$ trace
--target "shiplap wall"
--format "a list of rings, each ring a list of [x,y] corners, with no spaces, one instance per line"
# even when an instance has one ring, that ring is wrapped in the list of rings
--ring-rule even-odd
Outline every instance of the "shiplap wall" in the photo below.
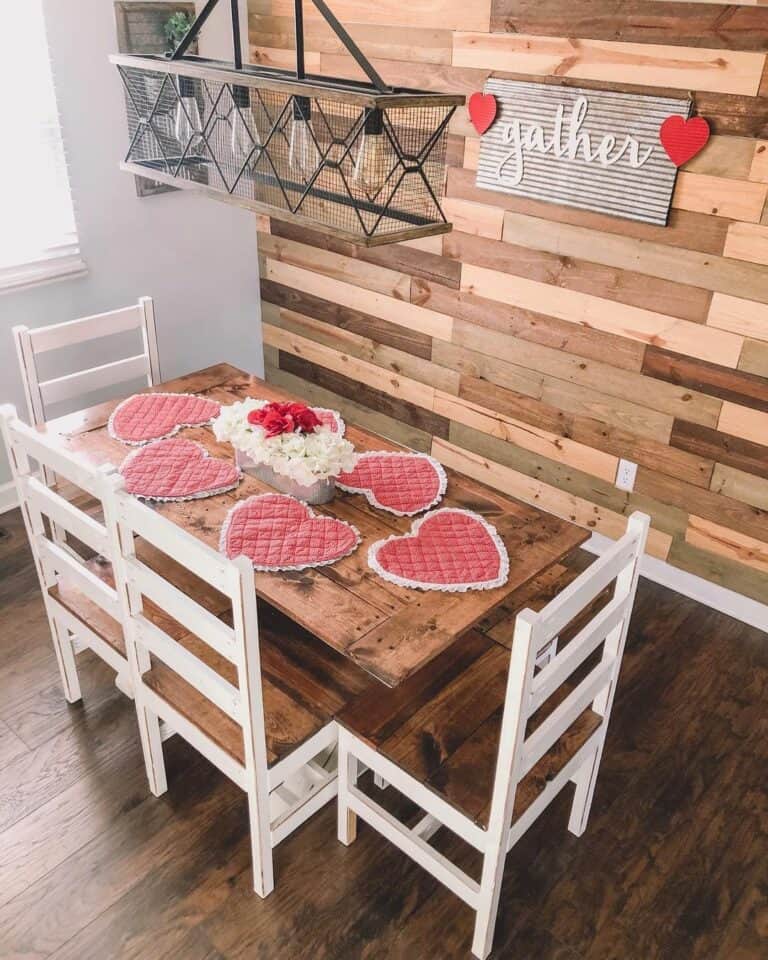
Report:
[[[259,220],[266,370],[270,379],[305,394],[511,494],[615,538],[633,509],[647,510],[654,520],[648,551],[681,568],[768,603],[768,6],[631,0],[333,0],[333,8],[388,83],[472,94],[490,74],[607,89],[692,95],[715,136],[679,176],[669,226],[662,228],[480,190],[474,186],[479,142],[462,109],[452,121],[446,211],[456,227],[447,236],[366,251],[275,220]],[[251,0],[249,22],[253,62],[293,66],[292,0]],[[308,70],[348,77],[362,75],[310,4],[305,4]],[[635,493],[624,493],[613,485],[619,456],[639,463]]]

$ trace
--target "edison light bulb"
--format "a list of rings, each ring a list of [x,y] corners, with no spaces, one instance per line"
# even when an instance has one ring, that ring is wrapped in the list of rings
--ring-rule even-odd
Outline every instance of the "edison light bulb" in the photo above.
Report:
[[[249,88],[242,86],[236,85],[231,88],[234,104],[231,115],[231,148],[233,156],[243,162],[251,153],[255,146],[260,146],[260,138],[251,107]]]
[[[178,86],[179,94],[179,102],[176,109],[175,128],[175,136],[183,149],[195,134],[200,134],[202,127],[202,123],[195,93],[194,82],[188,78],[180,77]]]
[[[389,174],[388,164],[389,154],[383,128],[383,114],[380,108],[368,108],[366,112],[363,132],[354,167],[353,179],[360,184],[369,196],[374,196],[380,191]]]
[[[320,155],[311,128],[311,103],[308,97],[295,96],[293,102],[293,115],[290,138],[288,159],[290,169],[298,173],[307,179],[314,173],[320,161]]]

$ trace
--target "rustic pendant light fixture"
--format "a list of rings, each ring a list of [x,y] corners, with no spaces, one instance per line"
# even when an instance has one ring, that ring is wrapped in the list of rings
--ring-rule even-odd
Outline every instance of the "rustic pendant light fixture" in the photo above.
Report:
[[[230,0],[232,13],[233,63],[187,55],[188,49],[219,0],[208,1],[171,57],[112,55],[125,87],[130,144],[121,169],[179,187],[195,189],[274,217],[299,223],[367,246],[444,233],[450,230],[440,205],[444,190],[448,122],[463,96],[390,88],[385,84],[323,0],[311,0],[370,80],[366,83],[305,74],[302,0],[295,0],[296,71],[242,65],[238,0]]]

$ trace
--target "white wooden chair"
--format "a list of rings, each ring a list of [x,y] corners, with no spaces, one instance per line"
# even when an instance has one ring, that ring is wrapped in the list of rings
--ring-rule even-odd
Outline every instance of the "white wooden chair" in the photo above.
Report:
[[[75,703],[81,696],[75,656],[89,648],[115,671],[117,687],[128,696],[132,695],[122,622],[122,611],[112,561],[118,551],[116,522],[110,514],[111,468],[94,469],[18,418],[13,405],[0,406],[0,423],[46,608],[66,699]],[[136,546],[146,564],[162,564],[166,576],[174,581],[186,580],[183,570],[143,542]],[[226,610],[216,592],[198,581],[193,585],[199,600],[214,617]],[[55,474],[60,483],[53,489],[38,478],[38,470]],[[149,616],[167,622],[162,610],[153,608]],[[76,495],[71,499],[64,497],[58,488],[65,486]],[[83,545],[75,548],[71,537]]]
[[[88,317],[32,329],[25,326],[14,326],[13,333],[28,410],[29,423],[40,426],[47,419],[49,406],[99,390],[143,377],[149,387],[161,381],[153,300],[143,296],[135,305]],[[134,330],[140,331],[141,352],[112,362],[45,380],[41,379],[38,360],[41,354]],[[44,465],[41,475],[46,484],[56,488],[69,500],[72,495]],[[61,531],[54,525],[54,540],[66,549],[68,544]],[[80,506],[88,506],[82,500]]]
[[[32,329],[25,326],[14,326],[13,333],[31,424],[38,425],[45,422],[47,407],[90,392],[144,377],[149,387],[161,381],[153,300],[148,297],[141,297],[136,305],[88,317]],[[112,362],[41,381],[38,358],[41,354],[132,330],[139,330],[141,338],[141,352]]]
[[[19,420],[14,407],[7,405],[0,408],[0,422],[29,541],[40,583],[66,699],[73,703],[82,698],[74,655],[88,646],[118,673],[118,686],[127,691],[128,671],[120,622],[121,606],[106,558],[112,554],[110,533],[106,524],[83,510],[38,479],[31,460],[62,478],[102,504],[106,513],[108,506],[104,498],[111,490],[106,471],[90,468],[69,453],[53,445],[46,436]],[[95,554],[88,560],[58,541],[54,528],[60,534],[73,536]]]
[[[472,953],[483,960],[491,951],[506,854],[569,781],[576,784],[568,828],[579,837],[586,829],[636,590],[639,563],[647,536],[649,518],[637,512],[630,518],[626,535],[537,613],[527,608],[517,615],[506,684],[503,680],[507,649],[476,633],[465,637],[464,666],[438,693],[433,682],[428,700],[415,695],[409,710],[403,710],[408,692],[399,688],[392,692],[392,710],[378,703],[375,728],[368,712],[353,707],[339,716],[338,836],[344,845],[354,841],[358,815],[448,887],[476,912]],[[356,785],[360,763],[415,802],[426,814],[412,829],[394,817]],[[443,825],[482,853],[482,869],[479,883],[434,849],[427,841]],[[551,642],[577,621],[576,633],[553,654]],[[443,669],[438,659],[432,674]]]
[[[252,566],[245,557],[233,562],[121,490],[119,477],[112,495],[122,551],[119,580],[126,584],[124,616],[128,657],[150,789],[156,796],[167,789],[159,721],[163,720],[248,794],[255,890],[263,898],[273,890],[272,848],[336,795],[336,772],[327,772],[315,759],[336,742],[336,724],[326,705],[310,702],[310,690],[314,687],[325,695],[338,686],[339,676],[352,670],[349,695],[357,694],[367,682],[355,679],[363,674],[353,665],[307,633],[297,639],[294,656],[285,677],[280,677],[281,664],[288,659],[284,646],[289,641],[290,621],[282,622],[273,630],[273,639],[268,647],[260,630]],[[229,600],[232,625],[213,616],[200,604],[193,590],[185,591],[142,562],[133,549],[137,539],[150,544]],[[189,633],[172,637],[162,623],[151,623],[145,612],[150,602],[163,610]],[[301,672],[306,663],[323,661],[318,669],[339,671],[324,692],[319,678],[308,678]],[[309,779],[312,788],[296,797],[288,781],[302,771]],[[270,676],[263,674],[262,660],[270,664]],[[275,815],[270,803],[284,808]]]

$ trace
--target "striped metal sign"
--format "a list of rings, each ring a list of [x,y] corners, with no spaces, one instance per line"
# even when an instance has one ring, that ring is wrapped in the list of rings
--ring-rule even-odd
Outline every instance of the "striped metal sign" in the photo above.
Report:
[[[489,78],[483,92],[494,95],[497,102],[496,120],[482,136],[476,184],[481,188],[660,225],[666,225],[677,171],[659,141],[659,128],[668,115],[689,116],[692,103],[689,99],[677,99]]]

